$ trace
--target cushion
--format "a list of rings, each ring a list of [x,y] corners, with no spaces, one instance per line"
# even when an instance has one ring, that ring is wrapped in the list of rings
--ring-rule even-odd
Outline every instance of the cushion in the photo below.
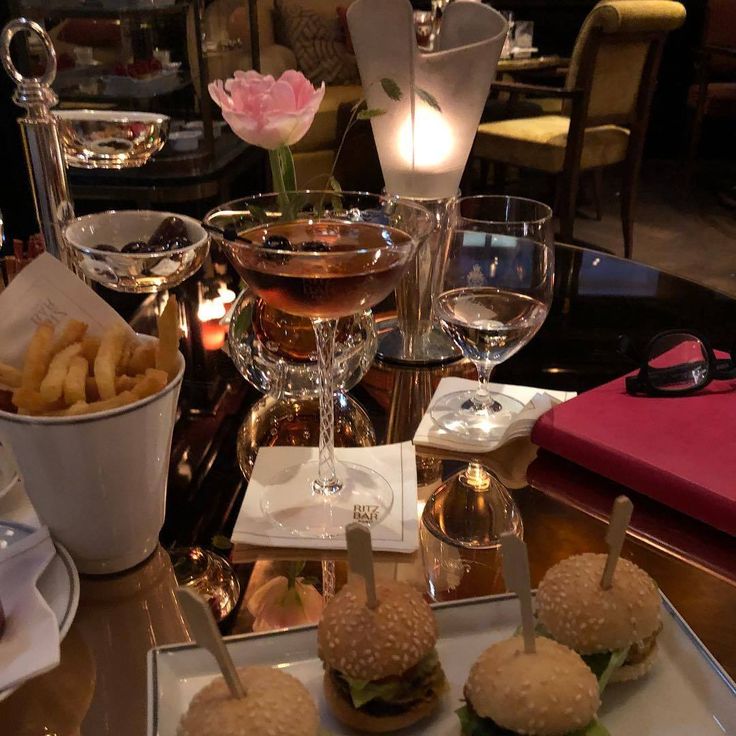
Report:
[[[563,169],[569,124],[569,118],[559,115],[545,115],[538,117],[500,121],[479,125],[472,155],[502,163],[559,174]],[[595,168],[610,165],[624,160],[628,148],[629,130],[618,126],[604,125],[586,129],[580,169]]]
[[[359,83],[359,76],[355,57],[349,53],[344,42],[339,40],[339,26],[334,11],[330,20],[314,10],[307,9],[296,0],[276,0],[274,5],[275,13],[275,30],[277,38],[291,48],[296,56],[298,68],[315,84],[339,85]]]

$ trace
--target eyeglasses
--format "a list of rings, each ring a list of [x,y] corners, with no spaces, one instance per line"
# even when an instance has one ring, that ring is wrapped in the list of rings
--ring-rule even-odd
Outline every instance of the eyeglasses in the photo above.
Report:
[[[626,391],[631,394],[644,394],[652,396],[676,396],[689,394],[702,389],[715,379],[725,379],[736,378],[736,343],[731,353],[732,358],[717,358],[711,346],[705,338],[693,332],[678,330],[671,330],[657,334],[648,344],[638,375],[626,377]]]

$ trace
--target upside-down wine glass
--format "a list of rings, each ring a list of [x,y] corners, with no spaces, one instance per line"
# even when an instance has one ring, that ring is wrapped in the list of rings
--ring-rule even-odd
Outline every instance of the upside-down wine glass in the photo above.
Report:
[[[355,506],[370,507],[370,520],[376,524],[390,512],[394,493],[385,478],[367,466],[350,463],[336,463],[334,456],[334,346],[337,320],[378,304],[394,289],[419,244],[434,228],[435,220],[424,206],[395,197],[345,192],[304,191],[254,196],[223,204],[206,215],[205,224],[222,232],[221,240],[235,268],[255,294],[282,311],[311,319],[317,342],[320,410],[319,461],[274,470],[261,502],[263,512],[289,533],[327,538],[340,535],[353,518]],[[303,478],[296,490],[284,488],[294,478]]]
[[[494,367],[509,358],[526,345],[541,327],[548,313],[553,293],[554,255],[551,222],[552,211],[546,205],[532,200],[505,196],[476,196],[457,199],[450,214],[450,233],[440,286],[440,294],[434,305],[435,314],[446,331],[477,368],[479,381],[477,390],[452,392],[433,405],[432,418],[445,429],[476,440],[492,439],[502,434],[514,413],[521,409],[521,404],[510,397],[490,392],[488,386]]]

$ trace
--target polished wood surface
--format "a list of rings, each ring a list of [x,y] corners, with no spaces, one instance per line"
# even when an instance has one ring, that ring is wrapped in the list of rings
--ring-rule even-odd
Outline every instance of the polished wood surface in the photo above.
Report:
[[[174,594],[176,583],[168,554],[160,547],[152,558],[130,572],[116,576],[82,578],[80,610],[63,645],[60,667],[29,682],[0,704],[0,733],[17,735],[137,736],[146,730],[146,654],[151,647],[187,639]],[[729,344],[736,319],[736,303],[725,296],[639,264],[575,248],[557,248],[555,301],[546,324],[532,342],[497,371],[499,381],[573,390],[588,389],[632,368],[636,362],[620,348],[620,336],[625,334],[636,347],[657,331],[678,326],[701,330],[720,348]],[[237,463],[237,433],[259,395],[242,380],[221,352],[207,352],[185,343],[190,369],[173,446],[166,525],[161,536],[163,546],[209,543],[215,533],[230,533],[247,485]],[[636,508],[623,555],[645,568],[732,677],[736,674],[736,630],[730,623],[736,610],[736,564],[733,539],[644,498],[635,498]],[[534,585],[552,563],[578,551],[605,551],[603,516],[621,488],[542,453],[522,438],[482,458],[508,487],[521,508]],[[378,563],[377,576],[391,576],[412,582],[437,601],[502,592],[504,588],[498,557],[495,551],[469,553],[441,542],[422,530],[419,550],[414,555],[382,557]],[[404,370],[376,364],[352,394],[371,418],[378,442],[409,440],[439,378],[450,373],[473,374],[467,365],[461,363],[436,371]],[[308,561],[306,574],[320,576],[320,556],[306,552],[235,549],[234,558],[246,599],[297,557]],[[465,456],[417,448],[420,502],[468,460]],[[227,623],[231,633],[248,632],[254,621],[244,604]],[[220,391],[217,401],[203,388],[202,377],[218,375]],[[345,562],[335,563],[338,587],[345,576]]]

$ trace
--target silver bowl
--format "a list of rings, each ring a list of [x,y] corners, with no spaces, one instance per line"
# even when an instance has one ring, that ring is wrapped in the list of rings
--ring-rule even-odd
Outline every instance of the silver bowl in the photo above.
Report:
[[[156,153],[163,148],[167,138],[170,120],[167,116],[153,113],[82,109],[84,110],[54,110],[54,114],[67,164],[72,167],[88,169],[111,169],[134,168],[142,166]]]
[[[75,265],[89,278],[113,290],[130,293],[153,293],[174,287],[193,275],[201,266],[209,250],[209,236],[197,219],[174,213],[142,210],[101,212],[76,218],[64,227],[64,236]],[[191,245],[153,253],[124,253],[119,250],[126,244],[133,241],[147,241],[162,221],[175,216],[184,222]]]

